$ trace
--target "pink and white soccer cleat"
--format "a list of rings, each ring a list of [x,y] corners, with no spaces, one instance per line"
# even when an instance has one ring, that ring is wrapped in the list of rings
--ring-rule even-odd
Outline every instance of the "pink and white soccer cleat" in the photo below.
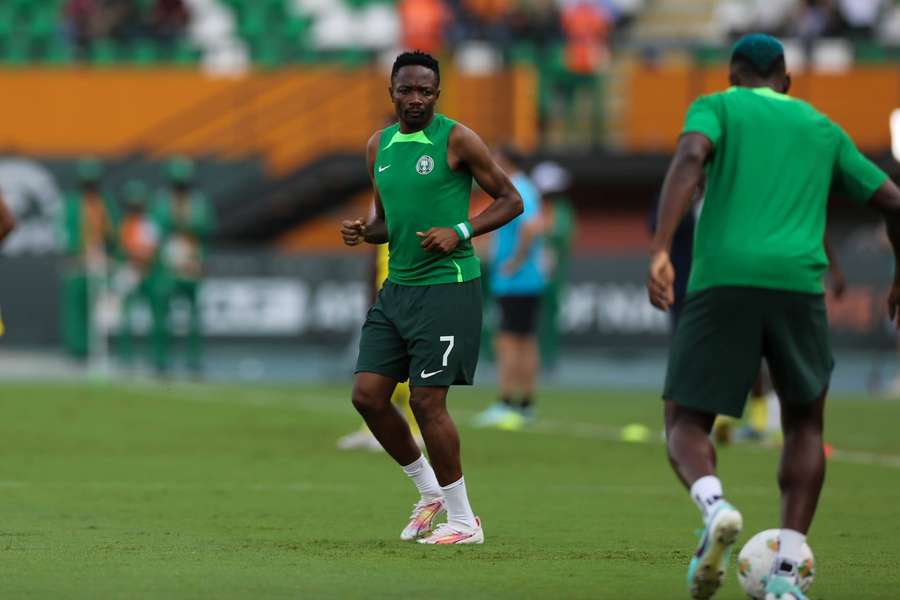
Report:
[[[484,544],[484,536],[480,519],[476,516],[476,527],[471,528],[456,524],[444,523],[440,524],[430,536],[418,540],[418,543],[427,544],[443,545],[454,544]]]
[[[401,533],[400,537],[402,541],[411,541],[422,537],[432,532],[434,520],[442,513],[446,512],[445,503],[443,497],[429,499],[423,498],[414,505],[408,524]]]

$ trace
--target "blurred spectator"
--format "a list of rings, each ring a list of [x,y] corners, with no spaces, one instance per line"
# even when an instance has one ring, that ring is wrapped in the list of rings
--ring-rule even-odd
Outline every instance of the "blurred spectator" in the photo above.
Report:
[[[115,289],[121,301],[122,313],[122,323],[119,336],[118,353],[125,364],[131,364],[134,357],[134,332],[133,321],[135,309],[142,302],[150,306],[153,317],[153,331],[154,349],[158,352],[162,333],[165,323],[160,322],[158,306],[154,304],[152,270],[156,256],[158,237],[157,231],[148,214],[149,189],[140,181],[132,180],[126,183],[123,194],[124,198],[125,212],[118,235],[121,251],[121,263],[115,277]]]
[[[89,52],[94,41],[100,39],[114,39],[118,41],[129,41],[145,35],[152,35],[161,40],[171,39],[183,35],[189,22],[190,15],[184,0],[153,0],[146,2],[137,2],[133,0],[67,0],[62,9],[69,38],[78,55]]]
[[[159,262],[155,276],[154,291],[160,312],[160,323],[169,324],[168,314],[173,301],[181,300],[186,302],[189,313],[187,349],[187,365],[197,376],[202,372],[201,321],[199,298],[199,289],[204,273],[207,240],[213,226],[213,211],[203,194],[195,190],[195,167],[193,162],[184,158],[175,158],[168,164],[166,172],[171,186],[154,208],[153,220],[159,236]],[[170,366],[169,337],[168,328],[164,327],[159,341],[156,367],[161,372],[166,373]]]
[[[548,160],[537,165],[531,173],[532,180],[540,193],[543,201],[543,210],[546,287],[541,300],[541,312],[539,328],[539,337],[542,361],[550,369],[556,368],[558,362],[560,341],[559,318],[562,298],[565,292],[565,286],[569,276],[569,264],[575,232],[575,212],[571,202],[567,196],[571,183],[571,177],[567,170],[555,163]]]
[[[838,5],[840,16],[847,28],[847,33],[853,36],[869,38],[873,33],[885,4],[884,0],[838,0]]]
[[[449,29],[452,22],[452,15],[448,8],[442,0],[399,0],[398,5],[398,12],[400,17],[402,36],[401,43],[405,49],[421,51],[432,54],[439,54],[443,49],[445,41],[445,31]]]
[[[799,5],[794,19],[794,33],[803,41],[808,44],[817,39],[827,35],[831,35],[837,32],[839,25],[838,13],[832,0],[802,0]]]
[[[109,277],[109,259],[116,245],[117,220],[114,206],[101,192],[103,165],[97,159],[85,158],[77,164],[78,189],[67,194],[62,215],[63,246],[67,258],[63,278],[63,345],[71,356],[78,359],[86,359],[91,352],[98,351],[93,342],[101,338],[97,335],[100,299],[104,296]]]
[[[510,23],[510,18],[513,12],[513,0],[462,0],[462,6],[464,13],[470,17],[468,21],[469,27],[468,36],[491,42],[502,47],[507,46],[511,40]]]
[[[68,0],[63,9],[66,26],[71,42],[78,51],[85,51],[94,36],[93,21],[97,5],[99,0]]]
[[[562,24],[566,42],[566,65],[571,72],[578,75],[593,75],[609,59],[608,44],[608,37],[612,27],[611,15],[598,3],[591,0],[566,0],[562,13]]]
[[[157,0],[149,16],[149,23],[151,31],[156,37],[167,40],[179,37],[184,34],[190,19],[188,10],[183,0]]]
[[[536,44],[540,50],[545,48],[561,39],[562,35],[560,13],[556,0],[532,0],[528,2],[521,2],[515,10],[510,14],[510,20],[513,33],[516,39],[526,39]]]

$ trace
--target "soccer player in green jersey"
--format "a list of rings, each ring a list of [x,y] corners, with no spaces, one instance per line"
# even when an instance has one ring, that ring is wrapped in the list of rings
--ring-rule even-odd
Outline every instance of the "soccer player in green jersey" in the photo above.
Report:
[[[430,544],[461,544],[484,543],[482,525],[470,507],[461,465],[459,436],[445,405],[449,385],[472,385],[479,352],[482,308],[480,266],[470,239],[501,227],[523,211],[522,199],[481,140],[473,131],[433,111],[441,92],[438,61],[425,53],[402,53],[393,64],[389,91],[399,123],[373,134],[367,146],[367,166],[373,182],[376,211],[372,220],[343,221],[341,232],[346,245],[389,243],[389,277],[369,312],[362,331],[352,401],[382,446],[412,479],[421,495],[400,538]],[[412,390],[411,405],[434,467],[422,455],[405,420],[393,407],[390,396],[398,383],[409,379]],[[468,220],[472,178],[495,200],[482,213]],[[434,527],[437,516],[446,511],[447,522]]]
[[[729,552],[743,525],[740,513],[726,501],[716,471],[715,451],[708,435],[717,413],[739,417],[761,361],[765,357],[781,402],[784,443],[778,477],[781,493],[780,549],[766,587],[767,599],[800,600],[805,597],[796,584],[800,551],[813,518],[824,477],[823,410],[833,364],[823,292],[823,278],[829,264],[823,246],[827,200],[833,183],[850,197],[883,212],[896,258],[900,256],[900,190],[885,174],[861,154],[845,132],[810,105],[786,95],[790,85],[781,44],[770,36],[755,34],[741,39],[733,50],[730,69],[731,89],[697,99],[692,105],[664,185],[658,229],[653,242],[648,287],[651,303],[664,310],[672,305],[674,273],[669,254],[672,237],[705,171],[707,178],[706,198],[695,232],[693,265],[686,299],[672,343],[664,395],[669,461],[703,514],[706,530],[688,571],[688,584],[693,598],[710,598],[720,586]],[[900,319],[900,258],[888,300],[889,316]]]

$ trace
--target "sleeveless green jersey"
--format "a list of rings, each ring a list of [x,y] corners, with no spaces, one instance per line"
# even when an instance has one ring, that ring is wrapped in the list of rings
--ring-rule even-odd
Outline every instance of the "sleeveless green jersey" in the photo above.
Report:
[[[407,134],[400,133],[398,123],[383,130],[374,167],[374,179],[384,208],[388,234],[389,252],[388,279],[396,284],[418,286],[464,282],[480,277],[480,263],[469,240],[462,240],[455,250],[449,254],[423,251],[417,232],[424,232],[433,227],[451,227],[468,220],[472,177],[467,171],[453,171],[448,164],[448,145],[450,134],[456,122],[436,113],[426,129]]]

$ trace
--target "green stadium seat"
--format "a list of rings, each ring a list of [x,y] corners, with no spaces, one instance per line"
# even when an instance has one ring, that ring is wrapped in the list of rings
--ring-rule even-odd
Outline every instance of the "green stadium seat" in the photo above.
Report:
[[[308,43],[311,20],[307,18],[294,17],[283,20],[280,32],[283,39],[293,45],[305,45]]]
[[[46,47],[43,57],[45,62],[51,65],[60,66],[64,66],[72,64],[75,58],[75,54],[73,49],[67,40],[59,37],[52,39]]]
[[[107,39],[95,40],[90,50],[90,59],[91,63],[97,66],[109,66],[118,61],[119,57],[118,45],[111,40]]]
[[[192,66],[197,64],[200,60],[202,53],[186,40],[184,40],[176,44],[171,54],[171,59],[174,64],[184,66]]]
[[[139,40],[132,45],[129,57],[130,62],[140,66],[150,66],[155,64],[159,61],[161,52],[157,43],[149,40]]]
[[[271,39],[261,40],[259,44],[253,48],[252,54],[253,60],[263,68],[276,68],[284,64],[286,57],[286,50],[279,40]]]
[[[29,41],[26,36],[13,36],[9,38],[4,46],[3,61],[6,65],[15,66],[20,66],[29,64],[32,60],[32,54]]]

